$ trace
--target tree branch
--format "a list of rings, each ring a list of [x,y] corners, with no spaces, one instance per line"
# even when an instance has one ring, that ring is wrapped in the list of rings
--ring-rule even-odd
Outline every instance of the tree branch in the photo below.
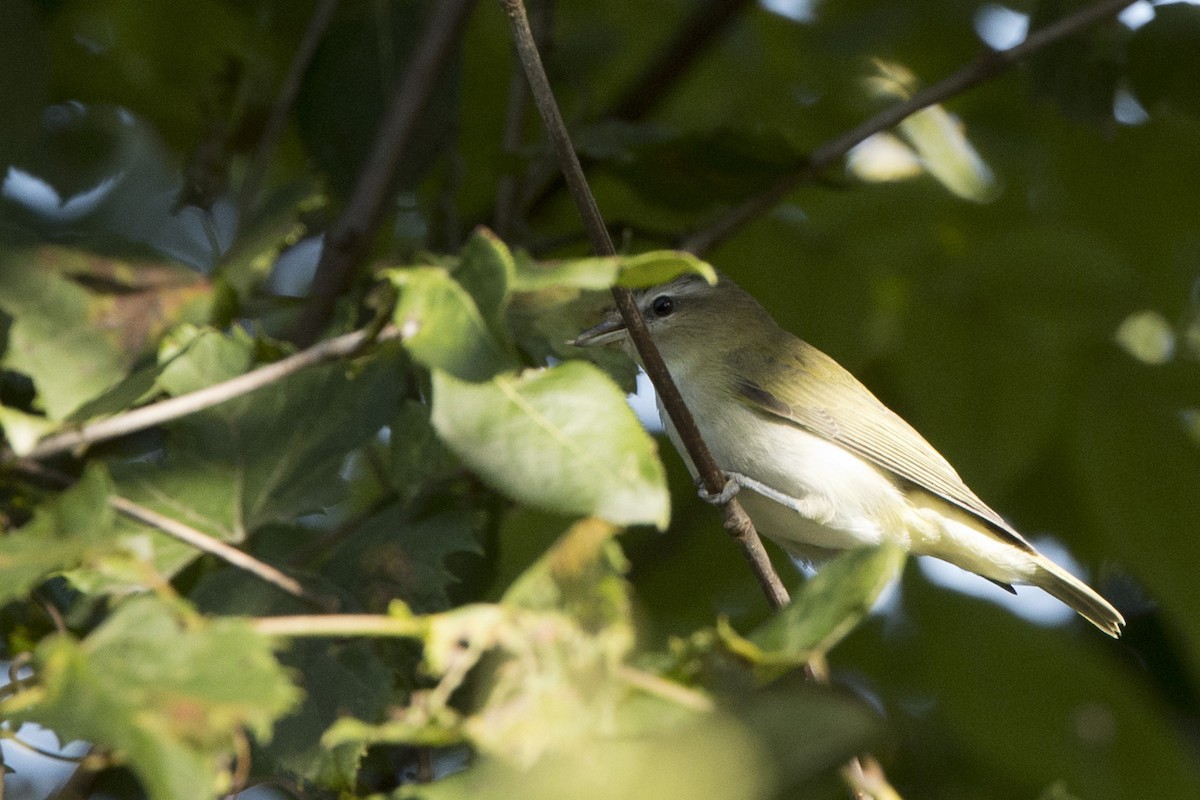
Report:
[[[294,579],[275,568],[241,550],[172,518],[120,496],[110,495],[107,502],[115,510],[128,517],[158,530],[170,537],[202,552],[212,555],[228,564],[251,574],[289,594],[303,600],[317,608],[325,608],[328,604],[309,593]],[[75,482],[70,476],[32,461],[22,460],[10,465],[15,471],[66,488]]]
[[[408,150],[445,65],[464,27],[476,0],[441,0],[432,6],[432,15],[425,33],[393,95],[387,114],[381,125],[371,152],[365,162],[354,191],[340,217],[327,233],[306,305],[292,335],[292,341],[304,347],[315,341],[332,316],[337,298],[351,286],[355,269],[365,257],[380,223],[397,167]]]
[[[196,391],[144,406],[71,430],[51,435],[37,444],[24,458],[39,460],[64,453],[83,449],[95,443],[113,439],[189,415],[259,389],[301,370],[326,362],[352,356],[372,341],[384,341],[400,338],[399,328],[387,324],[376,334],[371,327],[328,340],[281,360],[228,380]]]
[[[594,251],[601,256],[615,255],[615,250],[585,177],[563,121],[540,58],[521,0],[500,0],[510,20],[518,55],[528,79],[533,97],[561,165],[568,189],[580,213]],[[703,440],[649,333],[631,292],[623,287],[613,287],[613,296],[645,368],[707,491],[717,495],[723,490],[726,480]],[[778,608],[787,602],[787,593],[774,570],[750,520],[735,497],[724,506],[725,527],[734,536],[773,607]]]
[[[287,122],[291,110],[299,93],[304,76],[337,10],[339,0],[319,0],[294,56],[247,168],[240,190],[238,201],[238,229],[240,233],[256,208],[261,184]]]
[[[993,78],[1028,56],[1091,25],[1112,17],[1131,4],[1134,0],[1103,0],[1093,5],[1082,8],[1028,35],[1021,43],[1004,50],[988,50],[974,61],[946,78],[883,110],[811,152],[803,169],[785,177],[764,192],[742,203],[707,227],[684,238],[679,248],[698,254],[707,253],[745,225],[770,211],[795,189],[809,182],[858,144],[875,134],[893,127],[917,111],[950,98]]]

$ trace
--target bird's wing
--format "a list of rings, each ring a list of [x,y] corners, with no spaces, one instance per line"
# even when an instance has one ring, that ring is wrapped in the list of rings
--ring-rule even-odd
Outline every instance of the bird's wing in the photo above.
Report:
[[[750,372],[764,376],[760,383],[738,378],[734,388],[740,398],[759,412],[792,423],[817,436],[837,444],[897,477],[973,515],[1001,538],[1032,552],[1032,546],[967,487],[952,466],[911,426],[884,405],[854,377],[830,357],[797,338],[786,354]],[[806,378],[797,382],[793,377],[802,371]],[[735,365],[734,374],[747,374]]]

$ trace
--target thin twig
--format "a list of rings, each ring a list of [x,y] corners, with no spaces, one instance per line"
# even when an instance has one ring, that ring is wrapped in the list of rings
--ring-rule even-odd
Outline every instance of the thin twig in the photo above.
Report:
[[[41,441],[24,458],[38,460],[61,454],[84,449],[93,444],[133,433],[186,416],[264,387],[294,373],[319,364],[351,356],[371,342],[399,338],[399,328],[387,325],[376,334],[371,328],[355,331],[320,343],[293,355],[223,382],[192,392],[138,408],[71,430],[52,435]]]
[[[425,631],[426,623],[418,619],[406,619],[378,614],[326,614],[322,615],[299,615],[264,617],[252,619],[250,624],[257,633],[269,636],[292,637],[327,637],[368,636],[405,638],[420,637]]]
[[[707,227],[684,238],[679,248],[698,254],[707,253],[749,222],[770,211],[795,189],[812,180],[855,146],[875,134],[893,127],[917,111],[950,98],[997,76],[1028,56],[1095,23],[1112,18],[1134,0],[1103,0],[1097,4],[1083,8],[1029,34],[1021,43],[1004,50],[988,50],[974,61],[946,78],[885,109],[812,151],[801,170],[785,177],[764,192],[742,203]]]
[[[293,596],[301,599],[316,608],[325,608],[327,603],[306,591],[296,580],[241,550],[181,522],[118,495],[109,495],[107,502],[115,510],[128,517],[158,530],[170,537],[200,551],[211,555],[234,567],[249,573]],[[45,481],[64,488],[74,483],[74,479],[63,473],[30,460],[20,460],[9,465],[16,472]]]
[[[521,0],[500,0],[510,20],[518,54],[544,125],[559,160],[569,191],[579,210],[594,251],[601,256],[615,255],[615,250],[566,129],[540,58]],[[648,375],[693,464],[697,467],[706,491],[718,495],[725,488],[726,480],[703,440],[649,333],[631,292],[623,287],[613,287],[613,296]],[[773,568],[750,519],[734,496],[724,507],[725,527],[734,536],[773,607],[778,608],[787,603],[787,593]]]
[[[381,220],[397,168],[409,149],[443,71],[476,0],[442,0],[433,5],[427,29],[392,97],[387,114],[381,125],[372,149],[364,164],[353,193],[339,218],[327,233],[306,304],[291,338],[301,347],[315,342],[332,315],[337,298],[351,286],[355,270],[366,256]]]
[[[309,22],[296,51],[249,163],[240,189],[238,213],[238,231],[242,230],[257,206],[259,190],[299,92],[305,74],[335,14],[340,0],[318,0]]]

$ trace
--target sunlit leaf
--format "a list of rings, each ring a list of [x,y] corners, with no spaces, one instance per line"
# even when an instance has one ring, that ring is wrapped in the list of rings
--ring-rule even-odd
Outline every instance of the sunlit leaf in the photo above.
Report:
[[[669,500],[656,446],[637,421],[618,388],[596,368],[581,362],[568,362],[550,369],[527,371],[519,375],[501,374],[488,383],[470,384],[439,371],[434,373],[433,424],[442,438],[461,459],[491,485],[519,501],[565,514],[594,515],[618,524],[654,524],[665,528],[669,513]]]
[[[443,370],[465,380],[485,380],[497,372],[515,366],[515,362],[484,319],[470,294],[443,269],[435,267],[416,267],[389,271],[386,276],[398,290],[399,296],[393,314],[393,322],[400,328],[405,346],[417,361],[429,368]]]

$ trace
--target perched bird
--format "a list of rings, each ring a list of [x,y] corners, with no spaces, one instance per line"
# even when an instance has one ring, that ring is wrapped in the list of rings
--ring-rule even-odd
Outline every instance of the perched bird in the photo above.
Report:
[[[635,296],[655,342],[718,465],[740,490],[739,498],[757,528],[797,558],[819,561],[849,548],[895,542],[914,554],[934,556],[980,575],[1013,592],[1012,584],[1030,584],[1046,590],[1106,633],[1117,638],[1125,620],[1099,593],[1044,556],[969,489],[950,464],[915,430],[830,357],[781,328],[753,297],[723,275],[714,286],[696,276],[687,276],[664,285],[638,291]],[[619,313],[611,311],[600,324],[580,334],[573,342],[581,347],[619,342],[635,361],[637,356]],[[659,412],[671,440],[697,475],[660,401]]]

